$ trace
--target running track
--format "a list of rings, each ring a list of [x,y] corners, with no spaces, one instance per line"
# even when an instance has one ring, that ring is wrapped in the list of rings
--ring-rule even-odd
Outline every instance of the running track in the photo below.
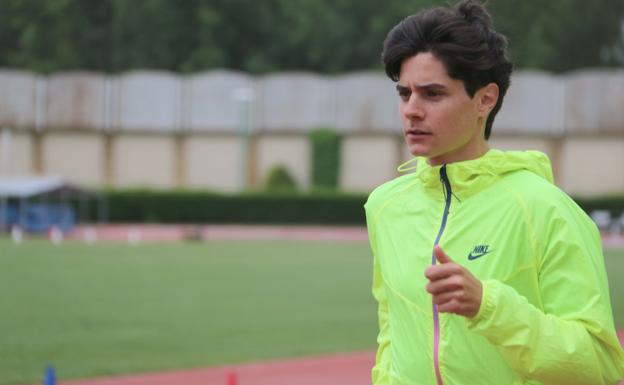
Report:
[[[139,374],[95,379],[64,381],[58,385],[363,385],[370,384],[369,373],[374,361],[374,351],[364,351],[347,354],[340,354],[276,361],[271,361],[246,364],[158,373]],[[619,330],[618,335],[624,347],[624,330]]]
[[[278,361],[272,361],[225,367],[227,366],[160,373],[142,374],[86,380],[64,381],[59,385],[357,385],[370,384],[369,373],[374,361],[374,352],[366,351],[354,353],[303,358]]]

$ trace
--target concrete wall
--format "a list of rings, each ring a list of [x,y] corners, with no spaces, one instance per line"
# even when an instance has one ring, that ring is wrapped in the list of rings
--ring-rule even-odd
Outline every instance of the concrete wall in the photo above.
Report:
[[[103,130],[107,122],[106,77],[100,74],[80,73],[63,73],[50,76],[47,80],[45,122],[46,127],[53,129],[98,130]]]
[[[136,71],[114,76],[80,72],[54,74],[44,77],[25,72],[4,70],[0,74],[0,125],[14,128],[45,129],[63,128],[100,130],[110,128],[122,132],[146,131],[151,132],[204,131],[236,133],[241,126],[240,89],[248,89],[251,129],[257,132],[303,132],[322,126],[333,127],[344,133],[363,132],[398,132],[400,124],[397,114],[398,97],[391,81],[379,72],[360,72],[335,76],[324,76],[308,73],[282,73],[256,77],[232,71],[213,71],[187,76],[161,71]],[[605,133],[623,135],[624,128],[624,70],[602,70],[598,71],[580,71],[559,76],[537,71],[519,71],[514,76],[503,107],[496,120],[496,132],[507,134],[558,135],[565,133],[584,134]]]
[[[248,75],[230,71],[214,71],[187,77],[184,81],[184,87],[182,103],[182,126],[192,131],[213,132],[235,132],[239,129],[241,122],[239,117],[241,106],[241,90],[249,89],[253,90],[253,79]],[[253,93],[249,96],[254,97]]]
[[[495,133],[504,133],[556,135],[564,132],[564,85],[566,81],[560,77],[555,77],[546,73],[534,71],[524,71],[513,76],[512,83],[505,96],[503,105],[495,119]]]
[[[205,188],[232,192],[240,190],[244,184],[242,173],[243,167],[242,145],[240,139],[235,136],[199,135],[186,136],[185,143],[186,185],[193,188]]]
[[[562,148],[561,161],[565,166],[561,169],[559,185],[566,191],[573,194],[587,196],[599,193],[603,194],[624,192],[624,138],[572,138],[565,141]]]
[[[369,191],[376,186],[399,175],[396,170],[399,163],[397,138],[394,136],[354,136],[345,138],[342,143],[341,154],[341,168],[339,178],[341,188],[347,191]]]
[[[182,116],[180,111],[181,97],[181,89],[180,78],[174,74],[160,71],[137,71],[122,75],[114,80],[114,88],[112,107],[112,118],[115,130],[128,131],[146,131],[169,132],[180,130]]]
[[[88,133],[62,132],[60,133],[49,133],[42,137],[42,145],[43,165],[45,174],[62,176],[69,181],[81,185],[94,186],[103,185],[104,175],[104,154],[103,139],[100,135],[90,134]]]
[[[256,96],[253,102],[257,103],[258,119],[258,128],[263,131],[305,131],[311,128],[332,125],[332,105],[331,84],[327,78],[318,75],[302,73],[271,75],[259,79],[256,85]]]
[[[175,185],[174,169],[175,165],[175,150],[173,138],[167,135],[127,135],[117,136],[114,141],[113,172],[114,187],[141,187],[170,188]]]
[[[4,70],[0,72],[0,127],[25,128],[30,128],[35,127],[36,113],[36,89],[37,77],[31,73],[19,71]]]
[[[564,125],[567,132],[582,133],[590,135],[601,133],[611,133],[620,135],[624,134],[624,70],[608,71],[579,71],[565,77],[565,93],[564,98],[565,118]]]
[[[15,176],[33,174],[33,149],[32,138],[30,134],[23,132],[12,132],[8,129],[0,131],[0,175]]]
[[[396,165],[412,157],[402,143],[396,91],[392,82],[379,72],[359,72],[334,76],[324,76],[308,73],[281,73],[254,77],[243,73],[220,70],[185,76],[161,71],[135,71],[113,76],[95,73],[75,72],[38,76],[28,72],[1,70],[0,75],[0,131],[10,132],[12,140],[8,150],[0,148],[0,176],[29,173],[55,173],[89,186],[111,185],[119,187],[142,186],[160,188],[183,186],[238,192],[249,180],[255,188],[263,185],[270,168],[284,164],[304,189],[311,184],[311,153],[308,131],[320,127],[332,127],[343,134],[340,187],[350,191],[367,191],[396,175]],[[492,146],[504,149],[535,149],[543,151],[552,158],[557,183],[573,194],[598,194],[624,191],[624,70],[586,70],[558,76],[538,71],[519,71],[514,76],[503,107],[495,121]],[[242,128],[248,128],[250,137],[246,147],[239,136]]]
[[[252,187],[263,187],[270,169],[279,165],[285,165],[302,189],[308,189],[311,183],[311,148],[307,135],[284,134],[258,135],[252,137],[246,150],[239,136],[222,134],[192,134],[181,137],[163,134],[114,134],[110,152],[106,152],[105,135],[70,131],[58,131],[36,136],[21,132],[12,132],[9,155],[0,148],[0,175],[19,175],[36,173],[37,141],[41,143],[39,156],[42,168],[39,173],[65,176],[70,181],[88,186],[141,187],[168,188],[179,186],[234,192],[243,188],[245,181],[243,173],[248,172]],[[537,150],[546,153],[552,159],[556,183],[568,193],[586,195],[624,192],[624,137],[595,138],[584,136],[571,136],[564,139],[553,139],[540,136],[528,137],[496,135],[491,141],[491,147],[506,150]],[[411,158],[400,136],[392,134],[353,134],[344,136],[342,141],[339,186],[346,191],[369,191],[378,185],[397,176],[396,167]],[[246,158],[250,164],[249,169],[243,167]]]
[[[345,133],[380,131],[399,133],[401,125],[398,115],[398,98],[394,83],[377,73],[367,72],[338,76],[333,80],[334,98],[334,118],[331,126]]]

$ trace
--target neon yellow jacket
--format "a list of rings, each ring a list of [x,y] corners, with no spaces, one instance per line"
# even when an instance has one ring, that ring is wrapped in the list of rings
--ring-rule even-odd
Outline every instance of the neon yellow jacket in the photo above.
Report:
[[[376,364],[372,371],[373,385],[518,385],[522,384],[573,385],[617,384],[624,375],[624,355],[615,333],[599,233],[591,220],[570,198],[553,184],[550,162],[544,154],[537,152],[508,152],[489,150],[482,158],[440,166],[429,166],[424,159],[417,162],[416,172],[402,176],[380,186],[372,192],[365,206],[370,240],[374,256],[373,294],[379,305],[379,331]],[[432,248],[438,242],[448,255],[483,282],[483,296],[479,313],[471,319],[449,313],[438,313],[425,289],[427,281],[423,272],[432,262]]]

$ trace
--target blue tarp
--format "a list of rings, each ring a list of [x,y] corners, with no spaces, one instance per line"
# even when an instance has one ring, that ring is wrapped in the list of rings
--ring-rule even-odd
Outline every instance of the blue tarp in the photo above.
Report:
[[[8,204],[4,213],[0,212],[0,221],[4,225],[9,228],[14,225],[18,225],[26,231],[36,233],[48,232],[54,226],[65,232],[70,230],[75,226],[76,217],[74,209],[69,204],[55,203],[31,203],[25,202],[20,205],[19,202],[12,202]]]

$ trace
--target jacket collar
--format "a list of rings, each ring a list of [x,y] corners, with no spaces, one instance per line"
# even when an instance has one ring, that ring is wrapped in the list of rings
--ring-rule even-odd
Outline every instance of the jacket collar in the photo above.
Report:
[[[432,166],[427,163],[426,159],[421,157],[415,158],[399,166],[399,173],[416,169],[415,177],[419,179],[426,190],[439,194],[442,187],[440,169],[445,165],[453,195],[460,199],[467,197],[484,189],[506,174],[512,172],[522,170],[528,170],[551,182],[553,180],[550,162],[545,154],[535,151],[504,151],[491,149],[481,157],[475,159],[442,165]]]

